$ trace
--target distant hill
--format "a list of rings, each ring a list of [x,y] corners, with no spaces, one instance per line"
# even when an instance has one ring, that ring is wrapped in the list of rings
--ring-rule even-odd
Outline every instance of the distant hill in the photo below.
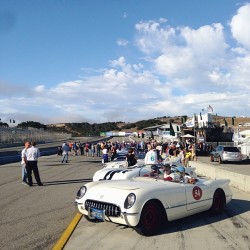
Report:
[[[111,122],[96,124],[90,124],[85,122],[81,123],[67,123],[51,124],[47,124],[46,127],[48,131],[70,133],[74,136],[96,136],[100,135],[101,132],[116,131],[129,131],[134,132],[132,131],[142,130],[142,129],[147,127],[159,125],[171,122],[174,123],[180,123],[181,125],[181,117],[177,116],[179,117],[163,117],[146,120],[143,120],[131,123],[119,122]]]
[[[172,117],[168,116],[153,118],[154,119],[143,120],[135,122],[130,122],[126,123],[121,121],[119,122],[109,122],[97,124],[98,123],[90,124],[86,122],[78,123],[66,123],[50,124],[44,125],[36,122],[32,122],[17,125],[23,127],[29,125],[30,127],[34,126],[36,128],[43,128],[46,130],[53,132],[65,133],[69,133],[73,136],[99,136],[101,132],[118,131],[129,131],[133,132],[135,131],[142,130],[145,128],[153,126],[160,125],[168,123],[176,123],[180,125],[184,123],[189,117],[185,116],[176,116]],[[226,120],[228,126],[232,127],[236,127],[242,124],[250,124],[250,117],[235,117],[235,118],[215,115],[212,116],[213,122],[219,126],[224,125]],[[248,127],[244,128],[248,130]]]

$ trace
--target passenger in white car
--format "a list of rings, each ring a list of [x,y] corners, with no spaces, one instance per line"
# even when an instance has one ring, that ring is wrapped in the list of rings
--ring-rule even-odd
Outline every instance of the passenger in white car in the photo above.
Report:
[[[173,171],[171,170],[171,166],[169,164],[165,164],[163,168],[164,176],[163,174],[163,179],[166,181],[170,181],[184,183],[189,183],[193,184],[197,181],[195,180],[197,179],[193,178],[186,173],[185,172],[185,168],[182,166],[175,167],[177,171]]]
[[[180,166],[176,167],[176,168],[178,172],[179,172],[180,176],[179,182],[186,183],[194,184],[196,183],[196,179],[192,177],[185,173],[185,168],[183,166]]]

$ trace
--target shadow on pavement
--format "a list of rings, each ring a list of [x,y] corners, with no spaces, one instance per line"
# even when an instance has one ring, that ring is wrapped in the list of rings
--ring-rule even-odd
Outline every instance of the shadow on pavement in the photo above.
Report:
[[[86,179],[70,180],[63,180],[57,181],[43,182],[44,187],[45,186],[58,185],[70,184],[75,183],[80,183],[91,182],[92,180],[92,178],[88,178],[90,179]]]
[[[169,222],[167,224],[158,234],[158,235],[177,232],[190,229],[195,228],[201,227],[207,225],[211,225],[214,223],[228,219],[232,220],[233,223],[235,227],[235,230],[240,227],[241,223],[235,216],[247,212],[249,212],[250,208],[250,201],[236,199],[232,199],[232,200],[226,207],[223,213],[219,215],[212,214],[210,211],[207,211],[194,215],[181,219],[175,221]]]

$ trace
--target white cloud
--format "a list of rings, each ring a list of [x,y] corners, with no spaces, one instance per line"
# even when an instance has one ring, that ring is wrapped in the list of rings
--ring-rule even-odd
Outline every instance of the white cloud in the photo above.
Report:
[[[35,87],[34,90],[35,92],[40,93],[44,91],[45,90],[45,86],[43,85],[39,85]]]
[[[235,39],[242,45],[246,48],[249,49],[250,49],[250,31],[249,27],[250,19],[250,3],[248,3],[238,9],[237,13],[232,19],[230,23],[232,34]]]
[[[215,113],[227,115],[245,115],[250,116],[250,100],[249,96],[250,84],[250,67],[249,36],[250,30],[247,25],[249,21],[249,13],[250,5],[246,4],[240,8],[230,23],[233,37],[238,43],[237,47],[233,47],[225,38],[229,37],[222,24],[218,23],[202,26],[196,29],[187,26],[171,27],[164,17],[157,20],[142,21],[135,25],[135,41],[117,40],[119,46],[124,46],[129,43],[136,45],[141,57],[131,62],[128,57],[120,56],[115,60],[110,60],[108,68],[96,69],[84,69],[84,76],[70,81],[59,83],[55,86],[47,87],[42,84],[35,86],[32,91],[9,84],[0,83],[0,117],[7,114],[18,121],[29,120],[35,120],[46,123],[65,122],[80,122],[135,121],[162,116],[187,115],[198,113],[209,105],[213,107]]]
[[[118,46],[122,46],[126,47],[129,43],[130,42],[124,39],[119,39],[117,40],[117,44]]]
[[[166,21],[168,20],[160,18],[157,22],[152,20],[148,21],[142,21],[139,23],[135,25],[135,27],[138,32],[136,39],[136,43],[139,49],[145,53],[149,54],[152,53],[160,53],[165,50],[165,48],[172,44],[172,40],[175,36],[175,29],[169,26],[165,26]],[[164,25],[162,28],[160,25]]]
[[[192,51],[188,49],[184,48],[174,48],[170,53],[160,55],[159,57],[155,59],[155,66],[158,72],[161,74],[168,76],[168,78],[173,78],[177,77],[179,78],[184,77],[190,74],[190,73],[193,69],[195,67],[193,57]]]
[[[218,24],[215,24],[203,26],[196,30],[194,30],[188,27],[182,28],[181,29],[181,35],[184,39],[186,44],[187,44],[187,47],[191,48],[193,53],[198,57],[202,57],[202,59],[206,57],[212,58],[215,57],[223,56],[225,49],[229,46],[225,43],[223,31],[223,27],[221,24],[217,23]]]

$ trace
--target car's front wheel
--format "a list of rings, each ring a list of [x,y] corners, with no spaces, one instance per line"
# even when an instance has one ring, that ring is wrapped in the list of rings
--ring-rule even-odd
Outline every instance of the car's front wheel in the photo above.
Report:
[[[157,202],[153,201],[149,201],[149,202],[145,204],[142,211],[139,223],[135,229],[138,233],[145,236],[149,236],[153,235],[160,229],[161,229],[165,221],[165,218],[162,210],[160,206]]]

